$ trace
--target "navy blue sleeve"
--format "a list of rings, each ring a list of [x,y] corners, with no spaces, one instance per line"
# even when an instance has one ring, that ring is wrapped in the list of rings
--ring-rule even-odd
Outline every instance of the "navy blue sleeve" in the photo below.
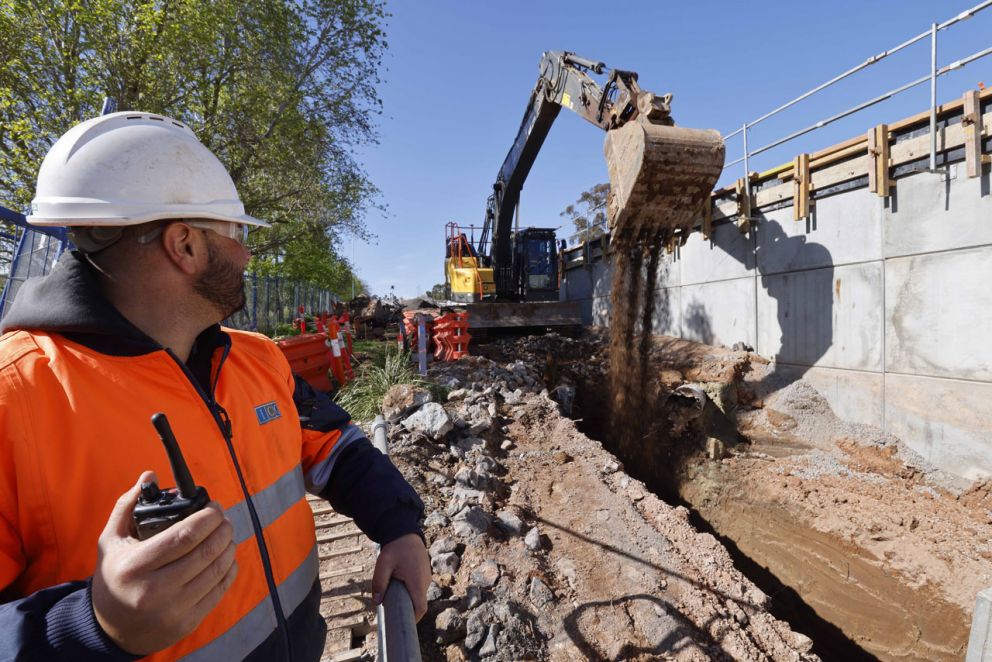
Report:
[[[118,647],[103,631],[97,622],[92,607],[89,580],[62,584],[41,590],[24,598],[0,604],[0,660],[92,661],[109,662],[138,660],[140,656],[131,655]]]
[[[363,438],[348,445],[337,459],[329,480],[321,495],[328,500],[336,511],[354,519],[359,528],[374,541],[383,545],[409,533],[415,533],[423,538],[419,522],[424,512],[424,506],[418,495],[386,456],[379,452],[368,440]]]
[[[383,545],[411,532],[423,536],[419,523],[424,514],[424,506],[417,494],[387,457],[374,448],[359,427],[350,424],[350,415],[324,393],[313,388],[299,376],[295,375],[294,401],[304,429],[324,433],[339,429],[343,435],[339,443],[340,451],[335,450],[326,462],[330,472],[319,495],[328,500],[336,511],[354,519],[359,528],[373,541]]]

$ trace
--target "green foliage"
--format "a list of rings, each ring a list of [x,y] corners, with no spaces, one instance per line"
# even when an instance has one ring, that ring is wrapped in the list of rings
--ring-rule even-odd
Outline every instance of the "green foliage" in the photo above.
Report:
[[[382,108],[377,92],[382,52],[386,47],[384,24],[387,16],[382,0],[49,0],[0,0],[0,204],[25,210],[33,196],[35,175],[46,151],[69,127],[100,112],[104,96],[116,99],[118,110],[142,110],[170,115],[187,123],[230,170],[249,214],[271,221],[274,228],[252,231],[253,267],[320,285],[341,294],[351,293],[351,266],[341,257],[340,240],[344,233],[365,236],[362,220],[367,209],[377,205],[377,190],[353,156],[355,148],[375,141],[374,122]]]
[[[445,283],[439,283],[434,285],[431,289],[424,294],[436,301],[443,301],[448,298],[447,291],[447,287]]]
[[[382,365],[368,364],[362,367],[361,371],[354,381],[338,392],[336,402],[356,420],[370,420],[380,413],[385,395],[392,386],[400,384],[411,384],[428,388],[430,383],[420,378],[414,371],[410,353],[387,352]]]
[[[595,185],[582,193],[575,203],[567,206],[560,216],[573,222],[579,243],[592,240],[606,233],[607,223],[606,209],[610,189],[608,182]]]

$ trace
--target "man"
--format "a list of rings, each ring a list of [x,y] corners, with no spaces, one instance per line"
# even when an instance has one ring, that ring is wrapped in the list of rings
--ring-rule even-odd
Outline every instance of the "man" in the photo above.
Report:
[[[278,347],[262,336],[220,328],[219,322],[244,305],[242,274],[250,254],[243,244],[249,226],[268,225],[245,214],[232,180],[217,158],[182,123],[148,113],[117,113],[83,122],[58,139],[42,165],[29,223],[68,226],[78,250],[64,256],[48,277],[25,283],[5,321],[0,346],[0,590],[0,659],[67,659],[318,660],[326,631],[319,613],[318,549],[304,489],[324,497],[383,547],[371,583],[376,603],[391,576],[407,583],[418,618],[424,614],[430,571],[418,523],[424,509],[417,495],[340,408],[293,376]],[[146,540],[137,540],[132,515],[143,482],[172,478],[165,452],[149,420],[156,412],[166,413],[194,478],[213,498],[209,506]]]

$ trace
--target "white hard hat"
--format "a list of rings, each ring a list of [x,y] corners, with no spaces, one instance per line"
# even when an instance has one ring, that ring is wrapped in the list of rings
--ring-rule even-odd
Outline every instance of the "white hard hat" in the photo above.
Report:
[[[39,172],[36,193],[27,222],[41,226],[130,226],[157,220],[191,218],[211,219],[268,227],[268,223],[246,215],[232,179],[222,163],[201,143],[186,125],[164,116],[140,112],[119,112],[91,119],[72,128],[57,141],[44,159]]]

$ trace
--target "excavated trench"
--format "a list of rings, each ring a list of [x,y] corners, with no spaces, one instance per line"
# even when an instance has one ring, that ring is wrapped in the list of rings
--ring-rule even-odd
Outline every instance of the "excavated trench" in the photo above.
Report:
[[[665,462],[644,462],[643,458],[627,457],[614,441],[616,437],[611,430],[610,406],[612,395],[604,383],[577,384],[572,414],[580,431],[601,443],[624,463],[626,472],[642,482],[658,496],[672,505],[682,505],[689,509],[691,522],[695,528],[713,535],[724,545],[738,569],[771,598],[769,610],[774,616],[788,623],[793,629],[810,637],[814,643],[812,651],[825,660],[871,660],[876,658],[846,635],[842,629],[818,615],[799,593],[781,581],[775,573],[782,572],[784,564],[795,560],[782,558],[774,553],[764,553],[759,561],[745,553],[737,543],[738,535],[728,535],[712,524],[691,499],[696,493],[686,475],[674,469],[678,463],[677,454],[664,451]],[[747,508],[733,514],[749,538],[759,538],[774,531],[774,537],[783,548],[798,543],[801,547],[809,543],[809,532],[790,523],[769,520],[763,512],[761,516]],[[645,445],[665,443],[656,436],[643,439]],[[702,511],[707,512],[711,509],[703,504]],[[838,586],[836,592],[843,593],[843,587]]]
[[[617,440],[630,436],[616,433],[610,414],[613,397],[601,363],[599,370],[569,370],[567,358],[552,358],[549,351],[547,364],[555,363],[552,380],[566,374],[574,389],[570,414],[585,435],[600,442],[623,461],[627,472],[669,503],[690,508],[696,527],[717,537],[731,554],[737,568],[771,597],[771,613],[814,641],[814,651],[826,660],[886,659],[891,660],[960,659],[966,647],[970,615],[943,594],[938,580],[900,574],[890,554],[861,543],[859,536],[820,531],[805,520],[804,514],[819,507],[807,500],[813,487],[785,473],[780,489],[790,493],[786,498],[768,498],[747,481],[748,465],[720,458],[755,456],[759,465],[810,450],[784,434],[762,438],[752,430],[747,440],[736,430],[709,423],[706,435],[687,428],[673,435],[679,417],[672,414],[670,387],[654,383],[644,411],[632,412],[617,422],[640,430],[640,440],[634,450]],[[651,374],[665,376],[664,366],[653,365]],[[870,517],[886,518],[893,513],[879,512]],[[872,535],[871,541],[888,540],[883,535]],[[846,497],[834,497],[837,503],[849,501]],[[913,530],[916,517],[905,526]]]

